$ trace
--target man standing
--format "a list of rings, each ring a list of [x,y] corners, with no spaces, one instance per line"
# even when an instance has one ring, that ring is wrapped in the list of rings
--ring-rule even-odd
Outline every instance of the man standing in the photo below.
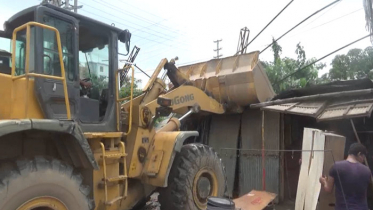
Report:
[[[331,193],[333,189],[334,185],[336,185],[335,195],[336,199],[336,203],[335,210],[368,210],[367,199],[367,189],[371,179],[371,172],[369,168],[363,164],[367,151],[364,145],[357,143],[355,143],[350,146],[347,159],[343,161],[339,161],[334,164],[330,170],[329,177],[320,177],[319,181],[325,191]],[[348,205],[348,208],[346,208],[346,201]]]

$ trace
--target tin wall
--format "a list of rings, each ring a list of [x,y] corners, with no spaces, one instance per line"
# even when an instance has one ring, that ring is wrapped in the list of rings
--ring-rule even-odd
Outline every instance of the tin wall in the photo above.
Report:
[[[235,175],[236,167],[236,162],[237,150],[228,150],[223,148],[237,148],[239,132],[241,115],[237,114],[232,115],[216,115],[212,116],[210,127],[208,144],[215,149],[221,157],[226,170],[227,181],[228,189],[228,193],[231,197],[233,193]]]
[[[253,110],[245,110],[242,117],[241,137],[242,139],[239,161],[240,172],[239,177],[240,195],[246,194],[252,190],[262,190],[262,177],[263,173],[262,166],[262,139],[261,135],[262,117],[261,111],[257,109]],[[265,153],[265,171],[266,191],[278,194],[279,196],[280,190],[280,152],[275,151]],[[265,112],[264,124],[264,128],[265,150],[280,150],[280,141],[281,137],[280,126],[280,114],[273,112]]]

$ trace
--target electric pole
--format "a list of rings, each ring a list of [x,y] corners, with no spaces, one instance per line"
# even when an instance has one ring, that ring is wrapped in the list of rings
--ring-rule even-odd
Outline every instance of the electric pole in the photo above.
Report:
[[[77,13],[78,5],[78,0],[74,0],[74,12]]]
[[[78,0],[74,0],[74,5],[72,5],[74,6],[70,5],[70,0],[65,0],[65,6],[64,8],[70,11],[73,10],[74,10],[75,13],[77,13],[77,10],[81,8],[82,8],[82,6],[78,6]]]
[[[237,53],[235,54],[242,54],[246,53],[247,49],[247,46],[246,48],[249,38],[250,30],[246,27],[245,27],[240,30],[240,34],[237,48]]]
[[[73,10],[76,14],[78,10],[79,9],[83,7],[84,6],[78,6],[78,0],[74,0],[74,6],[70,5],[70,0],[65,0],[63,3],[62,0],[43,0],[43,3],[48,3],[53,5],[56,6],[63,8],[67,10],[71,11]]]
[[[58,7],[61,7],[62,3],[61,0],[43,0],[42,3],[48,3]]]
[[[216,51],[217,52],[217,56],[215,57],[214,55],[214,58],[218,58],[217,59],[221,57],[222,56],[224,55],[220,54],[219,55],[219,50],[222,50],[222,48],[219,48],[219,42],[220,42],[223,40],[222,39],[214,41],[214,43],[217,43],[217,49],[213,51]]]

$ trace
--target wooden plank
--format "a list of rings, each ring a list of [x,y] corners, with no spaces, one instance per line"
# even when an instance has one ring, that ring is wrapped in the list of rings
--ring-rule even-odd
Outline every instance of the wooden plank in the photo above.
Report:
[[[314,150],[311,155],[311,162],[308,179],[307,182],[307,186],[305,204],[305,210],[315,210],[317,205],[319,195],[321,187],[321,185],[319,182],[319,178],[322,173],[323,169],[324,157],[324,152],[321,150],[324,150],[325,142],[325,136],[323,132],[321,131],[315,131],[314,136],[313,146],[313,150]]]
[[[253,190],[249,192],[250,193],[244,195],[239,198],[233,200],[235,204],[235,208],[237,209],[246,210],[261,210],[265,208],[272,201],[276,198],[276,194],[263,191],[257,191]]]
[[[338,135],[329,133],[325,133],[325,148],[326,152],[324,154],[324,162],[323,173],[321,173],[325,176],[329,176],[329,171],[333,164],[334,164],[333,157],[334,155],[334,160],[337,161],[343,160],[344,158],[345,143],[346,139],[345,137]],[[332,193],[327,193],[323,190],[321,190],[320,195],[319,205],[319,209],[326,210],[334,210],[335,208],[335,194],[334,189]],[[328,150],[332,150],[329,153]]]
[[[302,149],[302,161],[299,178],[298,183],[297,193],[296,197],[295,210],[303,210],[305,199],[307,188],[307,184],[309,172],[310,160],[310,154],[312,153],[306,150],[311,150],[313,145],[313,134],[315,130],[316,129],[304,128],[303,136]]]

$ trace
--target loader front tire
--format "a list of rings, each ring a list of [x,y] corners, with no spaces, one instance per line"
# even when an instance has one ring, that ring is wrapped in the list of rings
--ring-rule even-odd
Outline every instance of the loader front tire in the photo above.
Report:
[[[159,201],[161,205],[161,209],[166,210],[172,209],[179,210],[195,210],[206,209],[207,203],[207,197],[211,196],[222,197],[226,190],[226,183],[224,167],[221,160],[211,147],[201,144],[188,144],[183,146],[180,152],[176,156],[169,175],[167,188],[160,189],[159,193]]]
[[[93,203],[88,197],[90,189],[82,185],[82,178],[79,174],[74,174],[72,167],[55,159],[47,159],[41,158],[28,159],[0,165],[0,209],[9,210],[53,210],[57,209],[66,210],[91,210],[93,207]]]

